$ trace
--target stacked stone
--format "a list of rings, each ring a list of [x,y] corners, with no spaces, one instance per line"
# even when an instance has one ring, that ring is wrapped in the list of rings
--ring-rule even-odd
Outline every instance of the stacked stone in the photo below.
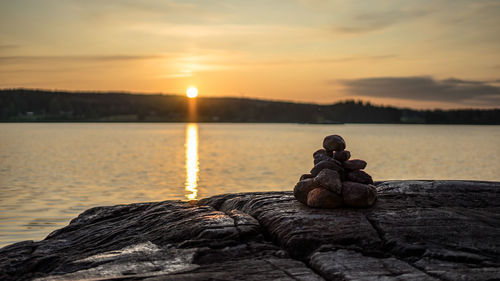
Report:
[[[346,144],[343,138],[338,135],[331,135],[326,137],[323,142],[324,149],[317,150],[313,155],[315,166],[311,169],[310,174],[305,174],[301,176],[299,181],[294,188],[294,195],[298,201],[310,207],[319,208],[335,208],[343,206],[358,207],[368,207],[373,205],[377,196],[377,192],[373,182],[372,177],[363,170],[367,164],[366,160],[354,159],[350,160],[351,155],[349,151],[345,150]]]

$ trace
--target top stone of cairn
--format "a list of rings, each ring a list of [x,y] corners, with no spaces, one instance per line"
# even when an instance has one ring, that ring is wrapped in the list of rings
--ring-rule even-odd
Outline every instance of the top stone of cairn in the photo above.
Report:
[[[324,138],[323,145],[326,151],[341,151],[345,149],[346,145],[346,144],[344,140],[341,136],[337,135],[329,135]]]

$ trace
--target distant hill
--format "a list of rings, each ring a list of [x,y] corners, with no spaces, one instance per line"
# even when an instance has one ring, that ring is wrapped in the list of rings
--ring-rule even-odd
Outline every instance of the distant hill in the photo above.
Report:
[[[463,110],[415,110],[381,106],[376,106],[364,102],[350,100],[329,105],[325,105],[272,101],[241,98],[207,98],[201,97],[196,99],[197,107],[197,122],[262,122],[285,123],[399,123],[444,124],[500,124],[500,109],[484,110],[473,109]],[[184,96],[152,94],[104,93],[48,91],[23,89],[6,89],[0,91],[0,121],[5,122],[183,122],[188,121],[188,99]]]

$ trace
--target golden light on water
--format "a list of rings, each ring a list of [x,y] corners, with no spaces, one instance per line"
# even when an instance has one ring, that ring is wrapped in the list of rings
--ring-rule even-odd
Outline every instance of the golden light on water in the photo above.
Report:
[[[197,199],[198,187],[199,162],[198,155],[198,127],[196,123],[188,123],[186,129],[186,140],[185,144],[186,166],[186,183],[185,181],[186,198],[189,200],[193,200]]]

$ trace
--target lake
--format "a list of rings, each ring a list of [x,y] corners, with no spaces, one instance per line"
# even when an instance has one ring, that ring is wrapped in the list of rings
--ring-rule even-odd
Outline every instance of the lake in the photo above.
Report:
[[[0,246],[23,240],[40,240],[52,231],[68,224],[71,219],[89,207],[151,201],[198,199],[216,194],[234,192],[292,190],[300,175],[308,172],[313,167],[312,153],[321,147],[324,135],[338,134],[344,137],[353,159],[365,159],[368,163],[366,170],[376,181],[396,179],[454,179],[500,181],[500,126],[393,125],[367,125],[363,124],[333,125],[286,124],[191,124],[89,123],[22,123],[18,124],[0,124]]]

